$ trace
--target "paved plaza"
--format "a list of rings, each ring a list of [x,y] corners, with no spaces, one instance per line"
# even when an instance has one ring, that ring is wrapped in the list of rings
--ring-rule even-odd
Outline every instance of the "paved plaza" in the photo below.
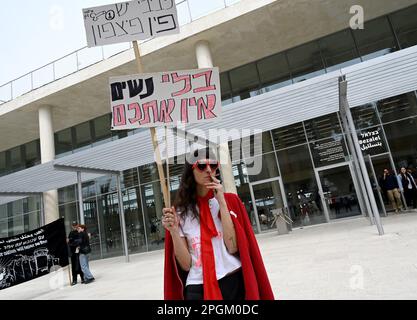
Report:
[[[376,227],[371,225],[367,219],[361,218],[346,220],[294,230],[289,235],[279,235],[275,232],[259,235],[258,239],[266,267],[277,299],[417,299],[417,212],[409,212],[394,216],[390,216],[382,219],[385,231],[385,236],[379,236]],[[163,299],[163,250],[130,256],[132,260],[126,264],[124,256],[91,262],[91,269],[97,280],[89,285],[80,284],[70,287],[67,269],[0,291],[0,299]]]

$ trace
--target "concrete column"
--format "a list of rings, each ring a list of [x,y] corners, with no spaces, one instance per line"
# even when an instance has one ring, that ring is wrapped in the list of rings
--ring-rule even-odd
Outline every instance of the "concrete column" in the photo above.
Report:
[[[54,160],[55,156],[54,135],[52,120],[52,108],[49,106],[41,106],[39,109],[39,130],[40,140],[41,158],[41,162],[44,163]],[[45,213],[45,222],[46,224],[59,219],[58,200],[58,194],[57,190],[52,190],[44,193],[43,201]]]
[[[234,193],[237,194],[237,191],[232,170],[232,165],[229,152],[228,143],[221,143],[218,150],[219,156],[219,160],[221,164],[221,173],[223,180],[223,185],[226,192]],[[214,66],[210,49],[208,41],[202,40],[197,42],[195,47],[196,53],[196,57],[198,65],[198,68],[210,68]]]
[[[164,206],[164,201],[162,196],[162,191],[158,173],[156,167],[154,171],[152,168],[152,174],[151,172],[152,180],[156,182],[152,183],[154,195],[155,205],[155,210],[156,216],[161,222],[162,220],[162,210]],[[161,224],[157,229],[156,239],[150,239],[151,241],[158,240],[158,241],[164,237],[165,233],[165,228],[163,228]],[[152,218],[152,217],[148,215],[149,222],[151,222]],[[151,235],[150,232],[149,235]]]

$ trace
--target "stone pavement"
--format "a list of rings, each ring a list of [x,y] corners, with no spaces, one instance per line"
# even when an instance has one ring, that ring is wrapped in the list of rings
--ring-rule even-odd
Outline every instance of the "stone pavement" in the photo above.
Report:
[[[371,226],[368,220],[364,218],[351,219],[320,225],[296,229],[287,235],[279,235],[275,232],[259,235],[258,240],[275,295],[277,299],[417,299],[417,212],[410,212],[382,219],[385,231],[385,236],[379,236],[375,226]],[[163,299],[163,250],[133,255],[130,263],[126,263],[124,256],[91,262],[91,269],[97,280],[87,285],[81,284],[71,287],[68,281],[68,273],[65,269],[19,285],[0,291],[0,299]]]

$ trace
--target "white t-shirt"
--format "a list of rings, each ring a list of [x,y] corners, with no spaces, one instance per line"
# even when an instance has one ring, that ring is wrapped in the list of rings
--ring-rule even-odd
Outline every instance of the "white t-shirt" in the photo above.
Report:
[[[200,229],[199,219],[193,218],[192,214],[189,210],[184,220],[180,218],[180,236],[186,238],[192,259],[192,264],[187,278],[186,285],[203,283],[203,278],[201,254]],[[236,270],[241,267],[241,262],[239,258],[229,253],[223,240],[223,230],[221,221],[219,217],[219,204],[216,198],[214,197],[209,200],[209,204],[214,223],[218,232],[218,236],[212,238],[212,244],[214,253],[216,273],[216,276],[218,280],[222,278],[229,273]]]

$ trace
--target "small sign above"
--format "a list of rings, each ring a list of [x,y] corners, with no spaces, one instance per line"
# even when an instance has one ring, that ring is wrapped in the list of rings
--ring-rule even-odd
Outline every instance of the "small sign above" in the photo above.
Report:
[[[131,1],[108,5],[83,9],[83,15],[88,47],[140,40],[144,40],[149,38],[179,33],[179,28],[175,0],[153,1],[155,0],[141,0],[137,1]]]

